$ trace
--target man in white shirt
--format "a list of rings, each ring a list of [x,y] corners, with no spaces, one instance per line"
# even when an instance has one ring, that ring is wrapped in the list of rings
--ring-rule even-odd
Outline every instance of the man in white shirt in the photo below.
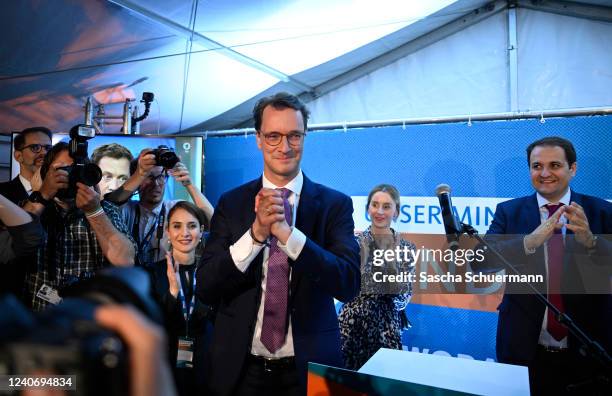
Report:
[[[178,200],[168,200],[164,198],[167,181],[170,176],[183,185],[196,205],[202,210],[209,222],[214,210],[211,204],[201,191],[193,185],[189,171],[184,164],[178,162],[173,169],[166,170],[161,166],[156,165],[155,156],[151,153],[152,149],[148,148],[141,151],[138,159],[133,160],[130,166],[131,177],[119,188],[104,198],[122,206],[122,214],[131,233],[138,246],[137,257],[137,265],[148,267],[165,258],[165,254],[168,248],[166,220],[168,212]],[[127,200],[136,190],[139,194],[139,201]]]
[[[19,205],[23,205],[27,200],[32,191],[32,183],[33,179],[40,169],[42,165],[45,156],[52,146],[51,131],[45,127],[39,126],[25,129],[15,136],[13,142],[15,160],[19,163],[19,174],[13,179],[7,182],[0,183],[0,194],[15,204]],[[10,265],[5,266],[0,271],[0,283],[6,286],[1,286],[2,289],[7,290],[20,297],[22,290],[26,274],[26,266],[35,259],[27,256],[13,260]]]
[[[310,181],[300,169],[307,126],[308,111],[298,98],[284,92],[259,100],[253,111],[257,144],[263,155],[263,176],[223,194],[213,216],[210,235],[197,275],[197,294],[204,302],[218,305],[214,334],[209,351],[210,366],[207,371],[209,390],[213,395],[305,395],[307,365],[308,361],[342,367],[338,322],[333,298],[346,302],[358,294],[360,278],[359,249],[353,235],[352,202],[347,195]]]
[[[559,137],[546,137],[530,144],[527,151],[531,182],[536,191],[533,195],[499,203],[487,236],[523,274],[543,274],[545,282],[536,286],[557,308],[566,313],[586,332],[605,347],[610,345],[610,295],[603,295],[585,275],[590,267],[609,272],[612,244],[604,237],[612,233],[612,204],[604,200],[575,192],[570,187],[570,181],[575,177],[577,170],[576,152],[571,142]],[[500,306],[497,335],[497,359],[501,362],[529,366],[531,394],[567,394],[567,386],[587,380],[597,373],[597,365],[591,360],[582,358],[578,351],[582,345],[533,293],[509,285]],[[591,393],[592,388],[580,388],[579,393]]]

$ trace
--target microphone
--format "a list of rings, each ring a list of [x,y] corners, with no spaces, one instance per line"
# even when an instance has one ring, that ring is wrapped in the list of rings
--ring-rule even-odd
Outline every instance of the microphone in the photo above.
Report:
[[[454,215],[452,209],[452,204],[450,192],[451,190],[449,185],[445,184],[441,184],[436,187],[435,192],[439,200],[447,241],[450,249],[455,250],[459,247],[458,240],[463,231],[463,228],[458,220]]]

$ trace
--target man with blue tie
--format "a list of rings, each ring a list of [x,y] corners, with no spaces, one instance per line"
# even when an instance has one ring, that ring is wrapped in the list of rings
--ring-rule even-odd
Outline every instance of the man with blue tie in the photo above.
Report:
[[[211,224],[211,231],[197,276],[198,294],[204,302],[218,305],[214,334],[209,350],[209,368],[207,374],[210,392],[215,395],[305,395],[307,365],[309,361],[342,367],[338,321],[333,300],[348,301],[358,293],[360,280],[359,249],[353,235],[352,202],[348,196],[312,181],[303,174],[300,167],[307,127],[308,110],[298,98],[284,92],[259,100],[253,111],[257,144],[263,155],[263,176],[223,194],[216,208]]]
[[[585,266],[595,263],[610,267],[611,243],[602,236],[612,233],[612,204],[604,200],[575,192],[568,186],[577,173],[576,152],[571,142],[559,137],[546,137],[530,144],[526,150],[531,180],[536,193],[530,196],[515,199],[498,204],[492,224],[487,233],[489,239],[497,240],[492,234],[503,234],[523,237],[498,240],[499,248],[523,273],[544,274],[545,284],[539,288],[561,311],[566,313],[593,338],[605,347],[609,346],[610,330],[609,325],[610,295],[587,295],[589,289],[579,294],[564,294],[565,286],[577,280]],[[588,379],[592,373],[591,361],[579,356],[580,343],[532,293],[512,294],[507,289],[499,308],[497,339],[497,358],[500,362],[529,366],[531,394],[566,394],[569,386]],[[580,393],[589,392],[589,388],[578,388]],[[585,258],[581,262],[577,257]]]

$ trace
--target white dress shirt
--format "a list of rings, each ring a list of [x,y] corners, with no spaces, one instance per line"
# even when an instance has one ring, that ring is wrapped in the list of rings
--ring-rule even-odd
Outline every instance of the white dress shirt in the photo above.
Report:
[[[138,238],[138,243],[142,244],[145,237],[150,233],[147,244],[144,247],[144,261],[152,263],[164,259],[165,255],[168,250],[167,238],[167,229],[166,224],[169,212],[179,200],[165,200],[161,202],[154,208],[150,210],[141,205],[139,201],[129,200],[122,206],[122,216],[131,234],[138,216],[138,235],[133,235],[134,239]],[[163,234],[161,238],[158,238],[157,233],[155,229],[158,225],[158,221],[163,222]],[[165,213],[163,219],[159,219],[162,207],[165,206]],[[139,216],[136,215],[138,211]]]
[[[290,317],[285,344],[274,353],[267,350],[260,340],[263,321],[263,315],[266,292],[267,270],[270,249],[264,245],[256,244],[250,236],[250,232],[248,229],[237,242],[230,246],[230,254],[237,268],[242,272],[246,271],[255,257],[264,249],[261,285],[262,291],[252,343],[251,354],[272,358],[277,358],[294,356],[292,329]],[[262,184],[264,188],[278,189],[283,187],[291,191],[288,200],[294,209],[291,223],[292,231],[285,246],[278,241],[278,246],[291,260],[297,260],[306,242],[306,236],[299,230],[295,226],[297,210],[303,184],[303,175],[301,169],[297,176],[284,186],[277,186],[272,183],[263,175]],[[290,275],[291,280],[291,267]]]
[[[31,182],[24,177],[20,174],[19,173],[19,177],[20,181],[24,188],[28,196],[32,193],[32,189]]]

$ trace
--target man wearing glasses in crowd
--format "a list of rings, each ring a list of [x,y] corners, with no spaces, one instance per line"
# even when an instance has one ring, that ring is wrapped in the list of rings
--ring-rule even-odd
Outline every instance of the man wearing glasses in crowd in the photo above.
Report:
[[[7,182],[0,183],[0,194],[13,203],[19,205],[27,200],[32,191],[32,180],[41,168],[45,156],[52,146],[51,132],[48,128],[40,126],[25,129],[15,136],[13,142],[15,159],[19,164],[19,174],[13,179]],[[14,259],[0,270],[0,291],[6,291],[20,297],[26,274],[25,263],[32,261],[31,257],[27,256]]]
[[[0,193],[14,203],[17,204],[26,200],[32,191],[31,180],[42,165],[45,155],[52,145],[51,132],[48,128],[40,126],[25,129],[14,137],[14,158],[19,164],[19,174],[15,178],[8,182],[0,183]]]
[[[213,207],[205,196],[192,183],[190,174],[185,165],[179,162],[171,169],[165,169],[161,166],[156,166],[155,156],[150,148],[143,149],[138,158],[131,163],[130,169],[131,177],[117,190],[105,198],[122,205],[137,190],[139,194],[139,201],[128,201],[123,205],[122,214],[132,235],[138,245],[137,258],[137,265],[148,267],[164,258],[168,247],[165,222],[168,212],[178,200],[164,200],[165,189],[169,175],[184,186],[196,205],[203,210],[208,220],[212,217]]]

